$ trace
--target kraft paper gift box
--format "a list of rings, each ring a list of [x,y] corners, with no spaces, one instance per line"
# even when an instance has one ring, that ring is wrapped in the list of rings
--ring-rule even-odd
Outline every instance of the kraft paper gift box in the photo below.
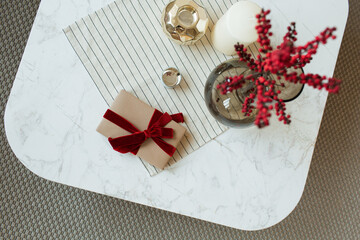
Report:
[[[141,131],[146,130],[154,113],[155,109],[124,90],[122,90],[116,98],[109,109],[116,113],[130,122],[138,129]],[[140,148],[136,155],[158,168],[163,169],[169,161],[171,157],[154,142],[152,138],[147,138]],[[96,130],[107,138],[115,138],[123,136],[130,135],[131,133],[123,129],[115,124],[104,118],[103,118]],[[169,139],[162,138],[162,140],[176,148],[178,144],[184,135],[187,128],[172,120],[166,125],[164,127],[173,129],[173,138],[167,138]]]

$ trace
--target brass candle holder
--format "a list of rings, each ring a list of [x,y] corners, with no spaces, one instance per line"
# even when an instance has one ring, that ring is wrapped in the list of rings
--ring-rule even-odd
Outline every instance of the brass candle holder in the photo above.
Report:
[[[195,43],[199,40],[205,35],[208,25],[209,20],[206,13],[205,9],[201,7],[193,1],[189,0],[176,0],[169,3],[164,9],[162,15],[162,24],[163,30],[167,37],[172,40],[176,43],[182,45],[191,45]]]

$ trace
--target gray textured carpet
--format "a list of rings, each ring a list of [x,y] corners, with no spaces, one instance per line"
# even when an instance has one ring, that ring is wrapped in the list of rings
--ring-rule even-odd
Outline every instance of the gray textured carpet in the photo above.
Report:
[[[301,201],[292,214],[281,223],[267,230],[254,232],[245,232],[155,209],[65,186],[44,180],[31,173],[16,159],[6,140],[3,121],[0,124],[1,133],[0,138],[0,239],[208,239],[360,239],[360,119],[360,102],[359,98],[360,90],[359,78],[360,72],[360,0],[350,0],[350,15],[336,69],[335,76],[344,80],[341,94],[337,96],[329,96],[305,191]],[[3,120],[5,105],[11,89],[40,0],[0,0],[0,115]]]

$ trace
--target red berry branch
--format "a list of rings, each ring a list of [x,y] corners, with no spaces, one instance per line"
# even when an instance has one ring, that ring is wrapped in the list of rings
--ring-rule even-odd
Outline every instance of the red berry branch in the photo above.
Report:
[[[287,81],[294,83],[306,84],[318,89],[325,89],[331,93],[337,93],[339,90],[340,80],[334,78],[313,74],[295,73],[293,69],[301,68],[310,63],[320,44],[326,44],[328,40],[337,38],[333,34],[336,28],[327,28],[314,39],[303,46],[294,46],[297,39],[296,25],[293,21],[288,27],[282,43],[274,49],[270,46],[272,33],[270,32],[271,26],[271,22],[267,17],[271,10],[262,10],[261,13],[256,15],[258,25],[256,27],[258,35],[257,41],[260,45],[260,54],[254,59],[244,46],[236,43],[235,48],[240,61],[247,63],[248,67],[256,73],[246,76],[242,75],[230,77],[227,77],[225,81],[217,86],[223,95],[240,88],[247,82],[254,82],[254,91],[244,100],[242,111],[246,116],[250,116],[255,107],[258,111],[255,121],[255,124],[260,128],[269,125],[269,119],[271,116],[271,112],[274,108],[279,120],[286,124],[291,124],[290,115],[286,114],[286,105],[283,99],[278,98],[281,91],[275,89],[276,81],[269,76],[274,75],[279,79],[283,78]],[[254,105],[256,100],[256,107]]]

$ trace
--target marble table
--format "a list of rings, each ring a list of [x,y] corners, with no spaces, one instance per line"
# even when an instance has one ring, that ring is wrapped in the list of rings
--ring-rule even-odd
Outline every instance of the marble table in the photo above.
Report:
[[[281,221],[295,208],[301,197],[305,184],[326,100],[328,94],[306,87],[299,98],[287,105],[293,117],[292,125],[288,127],[273,120],[270,127],[260,130],[255,127],[242,130],[231,129],[179,162],[172,168],[154,177],[150,177],[140,162],[134,156],[120,155],[111,149],[105,139],[95,131],[97,125],[107,106],[61,30],[82,17],[108,4],[111,0],[42,0],[6,109],[5,120],[6,132],[10,145],[18,158],[29,170],[43,178],[60,183],[165,210],[244,230],[257,230],[269,227]],[[327,26],[338,26],[337,39],[321,48],[311,64],[304,70],[329,75],[333,74],[348,14],[348,2],[344,0],[270,0],[256,0],[259,5],[273,10],[276,20],[274,24],[285,24],[291,21],[297,21],[300,44],[311,39]]]

